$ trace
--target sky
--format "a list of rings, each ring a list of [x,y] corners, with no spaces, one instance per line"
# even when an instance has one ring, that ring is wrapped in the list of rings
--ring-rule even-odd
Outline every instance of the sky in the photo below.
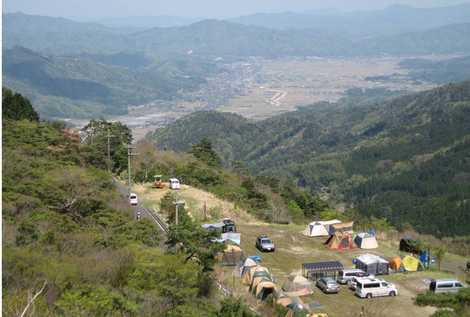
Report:
[[[167,15],[174,16],[197,17],[224,18],[263,12],[301,11],[323,9],[339,9],[345,11],[379,9],[394,4],[405,4],[418,7],[445,6],[465,2],[461,0],[3,0],[3,12],[16,12],[20,11],[24,13],[52,16],[94,18],[99,17],[142,16],[150,16]]]

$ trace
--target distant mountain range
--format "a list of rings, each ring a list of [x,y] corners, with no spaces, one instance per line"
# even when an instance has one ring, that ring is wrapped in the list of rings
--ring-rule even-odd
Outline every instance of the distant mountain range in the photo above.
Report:
[[[75,22],[70,20],[21,14],[6,14],[4,18],[3,34],[5,47],[22,46],[33,50],[50,54],[109,54],[130,51],[143,51],[154,56],[173,56],[177,54],[184,55],[189,53],[205,56],[235,56],[240,57],[253,56],[274,57],[297,56],[344,56],[400,54],[460,53],[469,51],[470,43],[470,23],[446,25],[442,27],[397,35],[381,36],[365,39],[348,36],[340,32],[316,29],[282,30],[243,25],[231,22],[216,20],[205,20],[186,26],[166,28],[155,28],[130,34],[120,29],[115,29],[96,24]]]
[[[301,13],[290,12],[278,13],[262,13],[239,17],[230,19],[230,21],[242,24],[278,29],[307,29],[311,28],[319,30],[327,30],[331,32],[339,32],[360,37],[364,37],[399,34],[401,33],[421,31],[439,27],[450,24],[470,23],[470,3],[463,4],[445,7],[423,8],[418,8],[402,5],[394,5],[381,10],[345,12],[331,10],[323,12],[314,11]]]
[[[159,147],[184,151],[204,138],[211,140],[227,165],[239,160],[253,171],[260,174],[290,177],[303,186],[317,190],[327,185],[331,198],[354,204],[363,214],[386,218],[399,228],[409,223],[420,231],[437,235],[470,235],[470,156],[470,81],[445,86],[425,92],[383,100],[372,99],[366,95],[345,99],[336,104],[322,103],[255,123],[234,114],[213,112],[198,112],[181,119],[170,125],[154,132],[153,139]]]

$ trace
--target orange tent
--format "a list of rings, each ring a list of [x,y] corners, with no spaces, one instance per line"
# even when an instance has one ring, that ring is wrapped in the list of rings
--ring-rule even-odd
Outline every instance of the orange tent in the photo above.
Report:
[[[329,249],[340,250],[347,250],[354,249],[355,245],[351,234],[345,232],[345,233],[336,232],[334,235],[330,236],[330,237],[325,243],[328,247]]]
[[[400,269],[402,262],[400,257],[398,256],[394,256],[396,257],[391,258],[389,264],[390,262],[390,268],[397,271],[398,270]]]

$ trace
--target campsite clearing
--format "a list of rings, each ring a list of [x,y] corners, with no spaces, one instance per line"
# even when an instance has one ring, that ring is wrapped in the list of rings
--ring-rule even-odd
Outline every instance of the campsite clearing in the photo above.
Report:
[[[293,272],[301,275],[302,263],[329,261],[340,261],[345,268],[353,268],[352,259],[362,254],[369,253],[378,255],[388,259],[398,255],[404,256],[408,253],[398,252],[399,244],[399,239],[382,240],[381,235],[377,236],[378,248],[371,250],[363,250],[359,248],[341,251],[328,249],[324,243],[328,237],[309,237],[304,235],[305,225],[293,225],[268,224],[257,220],[244,210],[237,208],[233,203],[225,201],[208,192],[183,184],[181,190],[171,191],[186,201],[188,211],[194,219],[203,220],[204,203],[207,211],[207,221],[218,220],[224,217],[229,217],[236,222],[238,231],[241,235],[241,247],[245,256],[259,255],[262,259],[261,265],[268,268],[275,280],[276,285],[279,289]],[[346,286],[342,286],[339,294],[331,295],[323,294],[318,288],[313,287],[314,294],[302,297],[305,302],[313,302],[321,304],[317,311],[327,313],[331,316],[358,316],[363,308],[368,315],[377,316],[406,316],[411,315],[415,317],[428,316],[434,312],[436,308],[428,307],[420,307],[414,304],[414,300],[417,294],[426,290],[430,279],[453,278],[464,280],[464,273],[459,269],[465,265],[465,258],[452,254],[447,254],[442,265],[443,272],[432,271],[397,273],[386,275],[380,277],[397,285],[399,294],[397,297],[388,297],[369,299],[359,299]],[[239,268],[232,266],[217,266],[215,268],[215,275],[218,281],[235,296],[243,298],[248,305],[263,315],[269,316],[274,314],[272,306],[256,299],[241,280]],[[159,208],[160,199],[171,190],[151,188],[151,184],[133,186],[133,191],[137,193],[146,207]],[[276,245],[276,252],[270,253],[262,253],[255,246],[256,237],[261,234],[267,234]]]

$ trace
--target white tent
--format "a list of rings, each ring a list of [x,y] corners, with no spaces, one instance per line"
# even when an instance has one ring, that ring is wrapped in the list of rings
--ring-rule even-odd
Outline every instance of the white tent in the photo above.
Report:
[[[308,224],[306,229],[303,232],[304,235],[312,237],[319,236],[327,236],[329,235],[330,225],[341,223],[341,221],[334,219],[335,220],[323,221],[315,221]]]
[[[357,234],[354,240],[354,241],[359,248],[364,249],[374,249],[378,247],[378,244],[376,239],[375,236],[367,233],[361,233]]]

